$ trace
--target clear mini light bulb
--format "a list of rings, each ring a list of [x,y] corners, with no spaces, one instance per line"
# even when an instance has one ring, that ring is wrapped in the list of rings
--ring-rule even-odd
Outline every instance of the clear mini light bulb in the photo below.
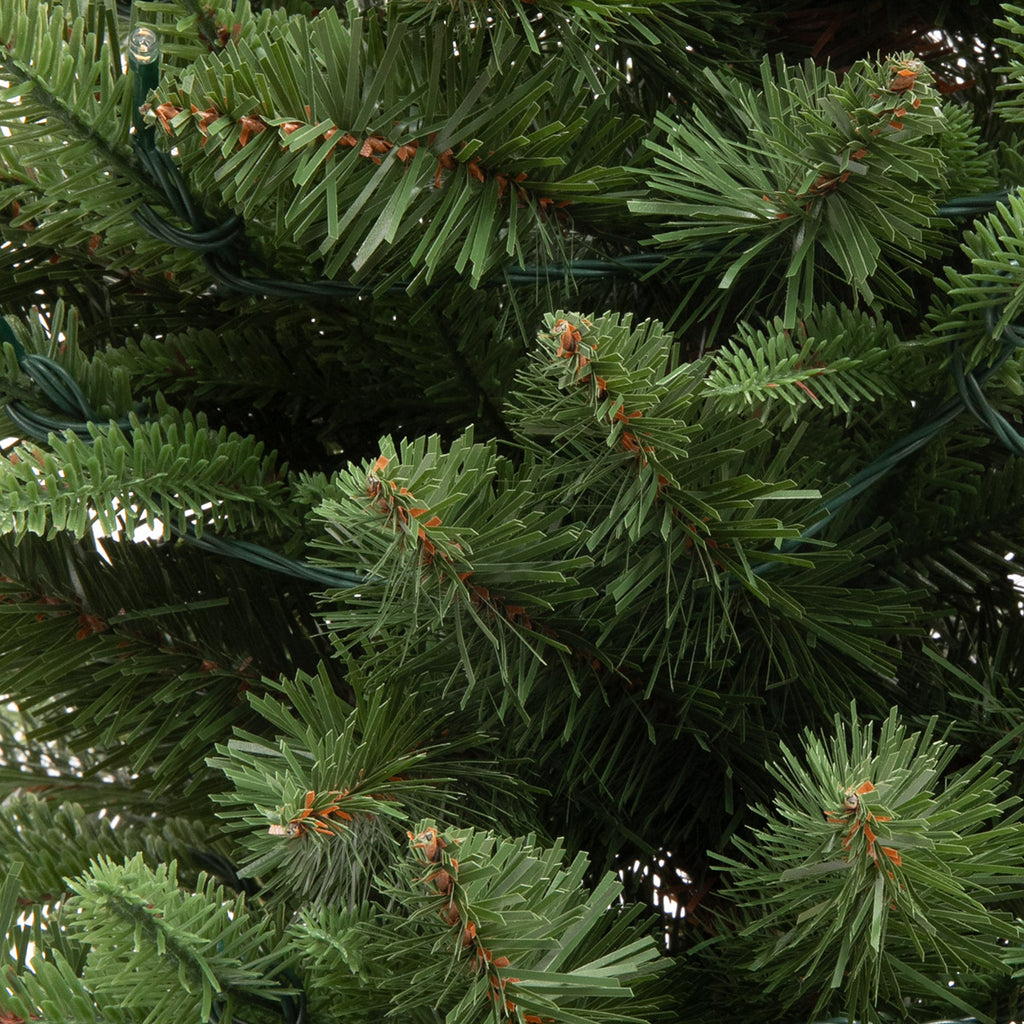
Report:
[[[148,65],[158,60],[160,55],[159,38],[154,30],[146,26],[138,26],[131,33],[128,40],[129,58],[130,63],[134,65]]]

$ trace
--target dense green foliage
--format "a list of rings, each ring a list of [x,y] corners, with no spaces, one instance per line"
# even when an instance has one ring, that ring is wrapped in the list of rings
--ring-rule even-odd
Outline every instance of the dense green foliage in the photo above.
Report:
[[[744,4],[703,0],[389,0],[311,5],[304,0],[0,0],[0,438],[0,866],[0,922],[7,936],[0,1019],[132,1024],[169,1021],[592,1024],[735,1021],[1013,1019],[1024,979],[1024,627],[1015,563],[1024,547],[1023,330],[1024,8],[908,4],[878,20],[861,5]],[[127,58],[129,33],[144,25],[160,40],[160,69]]]

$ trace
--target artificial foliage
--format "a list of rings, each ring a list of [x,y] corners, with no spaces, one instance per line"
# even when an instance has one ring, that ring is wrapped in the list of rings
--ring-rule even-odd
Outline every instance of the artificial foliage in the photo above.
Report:
[[[212,0],[0,0],[0,927],[0,1022],[258,1024],[613,1024],[1020,1019],[1024,957],[1024,804],[1021,598],[1024,302],[1024,9],[1012,4],[733,3],[728,0]]]
[[[1007,795],[1010,774],[985,758],[965,768],[950,785],[938,791],[935,786],[956,750],[934,736],[934,717],[922,732],[908,735],[894,708],[874,738],[872,725],[860,728],[853,705],[850,732],[838,714],[829,743],[808,732],[803,738],[805,764],[786,744],[780,744],[780,761],[768,767],[776,786],[772,809],[757,808],[769,823],[734,843],[744,860],[726,859],[737,904],[752,909],[757,919],[739,934],[757,944],[755,966],[765,972],[766,986],[796,1000],[805,986],[820,987],[819,1007],[828,1004],[830,991],[843,987],[849,1019],[879,1019],[876,1007],[908,989],[926,997],[937,982],[928,973],[1000,969],[1000,944],[1018,931],[1010,912],[997,913],[1000,902],[1012,901],[1021,831],[1016,796]],[[833,972],[823,987],[817,968],[826,962]]]

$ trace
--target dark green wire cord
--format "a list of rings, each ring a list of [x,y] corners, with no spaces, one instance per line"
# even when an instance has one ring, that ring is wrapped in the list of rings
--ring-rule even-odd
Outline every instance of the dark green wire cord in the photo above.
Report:
[[[841,507],[888,475],[906,458],[923,447],[935,437],[951,422],[967,410],[993,433],[1014,455],[1024,455],[1024,439],[991,404],[982,392],[982,384],[1001,368],[1017,350],[1024,347],[1024,330],[1013,324],[1002,329],[1002,349],[992,362],[983,369],[965,374],[961,357],[957,353],[951,358],[950,367],[957,390],[957,396],[949,399],[937,408],[927,422],[909,433],[887,449],[867,467],[850,477],[841,493],[821,503],[819,510],[825,514],[797,537],[782,543],[780,550],[788,553],[800,547],[823,529]],[[989,335],[994,335],[996,328],[995,311],[991,309],[985,314]],[[767,563],[754,571],[766,571],[775,563]]]

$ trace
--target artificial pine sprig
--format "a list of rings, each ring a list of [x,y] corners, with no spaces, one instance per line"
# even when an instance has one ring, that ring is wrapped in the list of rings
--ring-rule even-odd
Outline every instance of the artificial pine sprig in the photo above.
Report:
[[[368,584],[350,592],[330,593],[330,616],[342,632],[366,621],[375,633],[411,619],[426,629],[453,629],[466,677],[472,682],[491,657],[500,661],[502,676],[524,696],[537,665],[532,652],[559,643],[545,622],[557,607],[590,596],[589,587],[575,584],[576,574],[592,560],[579,549],[579,533],[561,506],[546,506],[537,500],[532,471],[518,472],[508,459],[498,455],[495,443],[477,444],[469,429],[444,449],[438,436],[396,443],[384,437],[379,458],[339,471],[330,479],[306,478],[297,492],[319,502],[315,513],[326,534],[312,544],[324,558],[364,566]],[[416,647],[417,635],[407,636],[409,651]]]
[[[174,861],[151,870],[139,854],[120,865],[103,856],[93,861],[86,873],[68,882],[74,894],[66,906],[72,914],[67,925],[74,935],[88,935],[89,948],[82,979],[99,1008],[132,1011],[146,1024],[157,1024],[180,1012],[202,1022],[216,1022],[250,1001],[277,997],[286,989],[275,976],[282,966],[275,953],[274,921],[265,915],[251,912],[243,896],[230,897],[202,872],[192,893],[179,888]]]
[[[783,420],[795,421],[808,418],[809,406],[828,410],[831,415],[844,414],[848,423],[855,410],[886,397],[895,397],[905,390],[897,373],[902,354],[891,324],[848,308],[826,306],[813,310],[791,331],[777,318],[758,330],[752,325],[740,324],[734,336],[716,354],[704,387],[721,407],[738,410],[745,407],[764,418],[773,411]]]
[[[938,282],[944,295],[935,301],[930,317],[935,335],[962,356],[967,368],[972,369],[993,361],[1010,346],[1021,347],[1022,339],[1016,325],[1024,315],[1020,288],[1024,275],[1019,256],[1024,240],[1024,198],[1014,190],[991,212],[975,221],[972,228],[964,233],[961,249],[970,261],[970,269],[945,268],[946,279]]]
[[[997,40],[1017,60],[1011,60],[1010,66],[997,69],[1007,75],[1007,79],[1001,83],[1000,88],[1004,96],[997,105],[1001,116],[1012,122],[1024,121],[1024,72],[1020,62],[1024,55],[1024,7],[1018,4],[1007,2],[1002,4],[1003,17],[996,19],[995,24],[1010,34]]]
[[[258,878],[272,894],[297,893],[305,898],[353,906],[375,888],[375,878],[395,860],[405,827],[428,808],[458,808],[462,821],[519,820],[533,796],[528,788],[513,792],[509,775],[495,764],[489,752],[494,741],[455,708],[438,716],[411,686],[405,694],[364,676],[357,661],[349,654],[346,684],[355,691],[353,704],[336,695],[333,675],[324,664],[315,675],[303,673],[277,684],[265,680],[267,695],[249,694],[250,705],[279,733],[276,743],[242,731],[207,761],[231,780],[233,790],[213,796],[220,814],[246,851],[241,876]]]
[[[71,895],[66,880],[85,871],[90,861],[102,856],[117,860],[142,853],[151,867],[170,856],[176,845],[183,842],[198,848],[207,844],[209,836],[204,826],[184,819],[167,818],[161,824],[161,834],[156,834],[143,828],[141,820],[125,820],[129,814],[114,824],[114,816],[95,812],[89,813],[78,803],[59,802],[60,790],[42,784],[29,787],[23,794],[9,796],[0,806],[0,865],[6,873],[14,861],[21,861],[19,906],[55,904]],[[46,925],[40,914],[33,923],[38,928]]]
[[[634,324],[631,316],[595,315],[558,311],[547,315],[529,364],[520,371],[509,404],[509,423],[530,450],[547,452],[542,471],[552,475],[572,501],[576,517],[589,523],[586,547],[593,551],[610,538],[635,544],[642,538],[665,537],[674,522],[698,536],[710,520],[720,539],[734,543],[755,533],[766,540],[786,535],[788,528],[776,520],[748,515],[763,500],[800,502],[814,495],[785,480],[755,479],[749,473],[729,471],[733,445],[743,443],[752,448],[770,439],[752,420],[733,415],[729,406],[709,404],[712,358],[679,363],[673,352],[673,338],[657,320]]]
[[[655,993],[667,965],[648,930],[643,906],[621,905],[621,880],[608,872],[591,887],[584,881],[590,864],[585,853],[571,858],[558,842],[544,846],[533,836],[508,837],[485,831],[438,827],[432,818],[409,823],[404,856],[381,886],[384,900],[350,909],[321,905],[304,909],[289,930],[289,939],[310,982],[310,1004],[337,1013],[340,1005],[352,1020],[389,1016],[424,1024],[442,1019],[451,1024],[480,1024],[484,1021],[524,1024],[640,1024],[660,1018]]]
[[[503,22],[464,34],[456,61],[448,39],[434,30],[415,40],[406,23],[387,25],[351,4],[344,16],[330,6],[311,19],[268,10],[259,20],[242,21],[240,36],[160,86],[149,113],[173,138],[193,190],[219,197],[248,220],[251,233],[274,260],[304,261],[310,250],[323,259],[325,276],[356,281],[427,283],[449,271],[468,272],[474,285],[514,256],[520,264],[564,252],[562,210],[577,203],[622,206],[637,174],[627,168],[626,136],[638,134],[640,123],[631,119],[625,131],[592,130],[607,101],[596,96],[571,66],[549,58],[539,67],[510,60],[516,34]],[[598,139],[617,148],[595,163],[592,143]]]
[[[615,909],[619,883],[613,875],[605,875],[590,892],[582,883],[589,862],[583,853],[569,861],[559,842],[546,849],[531,836],[508,839],[486,832],[461,829],[442,830],[430,821],[421,821],[408,832],[412,869],[404,872],[391,892],[411,913],[406,926],[433,933],[435,962],[418,967],[412,980],[413,1002],[442,1008],[451,1024],[469,1024],[485,1016],[495,1022],[590,1024],[648,1020],[653,1006],[647,1002],[650,982],[666,967],[651,937],[644,934],[641,907]]]
[[[477,923],[472,918],[464,887],[459,884],[459,862],[448,848],[449,843],[432,824],[418,833],[407,832],[411,849],[427,868],[425,874],[418,880],[432,889],[443,899],[438,915],[454,933],[463,957],[469,956],[468,970],[471,974],[482,977],[486,984],[486,995],[493,1007],[493,1016],[497,1021],[522,1019],[523,1024],[553,1024],[553,1018],[522,1012],[512,998],[509,989],[520,980],[507,972],[512,965],[508,955],[496,954],[485,945]],[[457,845],[463,840],[456,838],[453,842]]]
[[[756,948],[752,969],[787,1004],[807,996],[816,1000],[816,1011],[841,1009],[852,1019],[877,1022],[908,995],[946,1003],[986,1019],[983,1010],[969,1007],[956,989],[923,982],[925,976],[977,969],[1007,975],[1001,947],[1022,939],[1018,922],[994,907],[1014,895],[1009,880],[1019,869],[1023,833],[1017,797],[1006,795],[1010,775],[985,759],[952,776],[947,772],[957,749],[935,738],[935,719],[922,732],[909,734],[894,708],[876,735],[872,723],[862,727],[853,704],[849,724],[836,715],[834,736],[826,740],[805,731],[802,755],[782,744],[780,761],[766,767],[778,786],[772,808],[757,807],[767,824],[733,842],[742,858],[719,858],[729,878],[729,895],[754,919],[742,932]]]
[[[652,241],[681,261],[710,259],[723,289],[733,287],[744,272],[769,265],[783,272],[769,283],[773,304],[782,297],[781,315],[787,328],[826,293],[819,282],[832,264],[840,278],[870,303],[877,292],[896,300],[909,289],[900,272],[934,250],[935,198],[945,187],[942,153],[936,142],[943,128],[942,108],[925,65],[908,53],[874,64],[859,62],[838,82],[834,72],[811,65],[795,68],[764,58],[758,91],[735,78],[706,73],[716,95],[718,110],[697,109],[683,119],[660,114],[657,123],[665,141],[649,141],[657,168],[649,183],[655,198],[630,201],[632,211],[657,217],[662,222]],[[707,311],[710,297],[697,305]]]
[[[0,531],[46,535],[65,530],[81,539],[97,524],[107,536],[158,520],[182,531],[193,529],[198,536],[209,523],[224,529],[265,517],[272,530],[293,517],[285,504],[273,498],[284,490],[276,467],[276,453],[265,454],[260,442],[208,426],[205,414],[194,417],[165,406],[161,418],[144,422],[132,413],[127,434],[115,424],[86,423],[89,444],[71,430],[49,436],[49,450],[28,442],[16,446],[0,468]],[[218,503],[205,515],[202,495],[216,494]]]
[[[445,940],[435,948],[447,961],[448,987],[464,989],[449,1021],[476,1020],[487,1006],[491,1020],[549,1024],[554,1021],[581,1024],[645,1019],[650,1010],[641,989],[665,968],[651,936],[645,936],[636,908],[615,909],[619,880],[609,873],[589,893],[581,884],[588,861],[583,853],[568,863],[559,843],[546,850],[531,836],[511,840],[468,830],[441,830],[425,820],[409,832],[409,845],[420,873],[415,882],[427,891],[416,914],[440,922]]]

